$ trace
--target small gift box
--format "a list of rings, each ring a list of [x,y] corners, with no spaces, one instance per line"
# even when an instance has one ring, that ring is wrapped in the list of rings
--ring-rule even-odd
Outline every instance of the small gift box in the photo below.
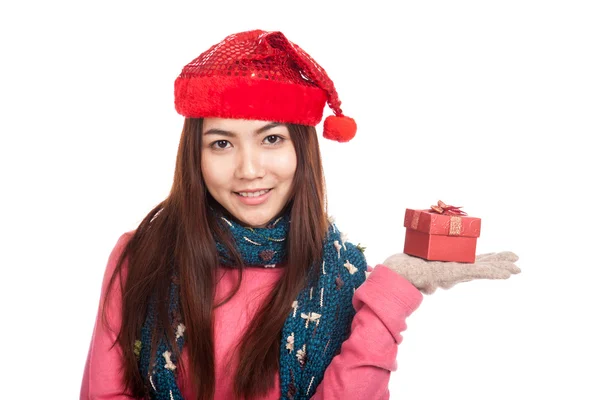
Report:
[[[404,249],[404,253],[433,261],[448,261],[474,263],[476,252],[476,242],[480,234],[481,218],[470,217],[458,207],[449,206],[438,200],[437,206],[433,206],[428,210],[406,209],[404,223],[406,230]]]

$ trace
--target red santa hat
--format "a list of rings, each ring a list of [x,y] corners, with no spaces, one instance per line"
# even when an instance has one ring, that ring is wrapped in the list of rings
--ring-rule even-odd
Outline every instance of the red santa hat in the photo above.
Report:
[[[334,114],[325,118],[323,137],[345,143],[356,135],[356,124],[353,119],[343,115],[339,98],[332,81],[323,68],[298,46],[290,41],[280,32],[266,32],[259,29],[230,35],[210,48],[185,66],[175,82],[175,108],[180,115],[193,118],[208,117],[254,119],[315,126],[321,121],[325,104],[329,105]]]

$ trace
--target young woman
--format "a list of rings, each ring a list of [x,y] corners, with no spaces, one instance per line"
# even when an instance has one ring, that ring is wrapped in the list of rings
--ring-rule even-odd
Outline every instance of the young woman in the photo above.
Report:
[[[395,254],[380,266],[368,267],[361,248],[347,241],[327,213],[323,173],[315,125],[321,121],[325,102],[335,113],[324,121],[324,137],[341,142],[351,140],[357,130],[353,120],[343,115],[337,93],[327,74],[309,55],[279,32],[256,31],[230,35],[185,66],[175,83],[175,106],[185,119],[177,157],[174,180],[170,195],[147,215],[136,230],[122,234],[110,255],[102,287],[102,295],[80,392],[83,399],[387,399],[390,373],[396,369],[396,356],[406,318],[420,305],[424,293],[476,278],[506,278],[517,271],[512,253],[487,254],[470,266],[426,262],[403,254]]]

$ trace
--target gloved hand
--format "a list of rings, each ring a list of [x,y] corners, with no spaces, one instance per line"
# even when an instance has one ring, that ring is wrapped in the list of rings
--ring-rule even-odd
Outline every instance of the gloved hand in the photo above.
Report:
[[[522,271],[514,264],[518,259],[517,255],[509,251],[495,253],[478,254],[474,263],[467,263],[430,261],[408,255],[404,253],[397,253],[387,258],[383,264],[405,278],[424,294],[433,294],[438,287],[448,289],[461,282],[465,282],[477,279],[507,279],[513,274],[517,274]]]

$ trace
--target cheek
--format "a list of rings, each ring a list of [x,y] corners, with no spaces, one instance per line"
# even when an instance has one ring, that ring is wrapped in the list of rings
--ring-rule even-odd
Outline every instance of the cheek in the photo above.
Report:
[[[286,154],[282,156],[276,157],[273,161],[273,170],[277,171],[277,175],[282,179],[292,179],[295,173],[297,165],[297,161],[295,152],[292,147],[292,150]]]
[[[226,166],[221,164],[215,159],[208,156],[203,155],[201,163],[201,172],[204,180],[207,187],[211,192],[218,188],[227,182],[227,175],[225,170]]]

